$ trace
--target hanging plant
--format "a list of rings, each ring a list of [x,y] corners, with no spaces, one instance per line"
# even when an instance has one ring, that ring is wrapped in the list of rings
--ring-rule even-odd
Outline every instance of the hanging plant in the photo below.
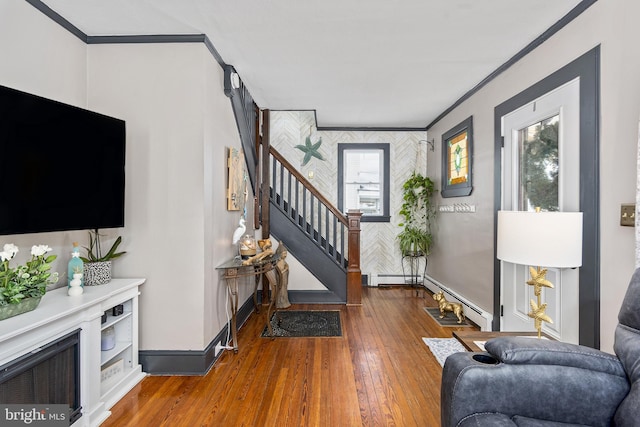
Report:
[[[420,254],[429,255],[433,239],[431,231],[431,223],[434,219],[435,215],[435,209],[432,200],[435,188],[433,181],[428,177],[423,176],[419,173],[413,172],[409,178],[403,185],[403,202],[399,214],[403,217],[403,221],[398,225],[404,228],[397,237],[402,255],[415,254]]]

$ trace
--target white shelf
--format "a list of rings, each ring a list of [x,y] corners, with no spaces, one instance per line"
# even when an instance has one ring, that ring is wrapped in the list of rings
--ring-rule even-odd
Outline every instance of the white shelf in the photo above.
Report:
[[[101,367],[108,363],[117,356],[121,353],[128,349],[132,348],[132,342],[127,341],[125,342],[116,342],[115,346],[112,350],[101,351]]]
[[[107,317],[107,321],[103,324],[101,326],[101,330],[103,330],[110,326],[113,326],[122,321],[130,317],[131,317],[132,313],[130,312],[126,312],[121,315],[117,316],[113,316],[109,314]]]
[[[145,376],[138,363],[137,346],[137,295],[129,299],[110,299],[102,306],[107,314],[107,319],[100,327],[101,335],[107,328],[114,327],[115,345],[113,349],[100,351],[100,395],[107,409],[114,405],[127,392]],[[122,304],[123,314],[116,316],[112,316],[112,308]]]
[[[145,376],[138,361],[138,302],[139,288],[146,280],[141,279],[113,279],[109,284],[85,287],[82,296],[68,296],[66,286],[47,292],[36,310],[0,321],[0,366],[37,349],[73,331],[80,330],[80,378],[82,415],[72,427],[97,427],[110,415],[109,409]],[[115,328],[116,346],[112,350],[101,352],[101,332],[111,325]],[[111,316],[111,308],[123,304],[123,315]],[[104,373],[108,378],[101,382],[103,370],[110,367],[114,370]],[[108,311],[107,322],[101,324],[103,313]]]

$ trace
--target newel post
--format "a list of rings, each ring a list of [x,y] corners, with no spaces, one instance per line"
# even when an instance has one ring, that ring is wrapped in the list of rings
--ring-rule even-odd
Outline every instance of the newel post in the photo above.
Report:
[[[348,255],[347,278],[347,305],[361,305],[362,281],[362,276],[360,266],[360,224],[362,213],[358,210],[349,210],[347,213],[348,229]]]

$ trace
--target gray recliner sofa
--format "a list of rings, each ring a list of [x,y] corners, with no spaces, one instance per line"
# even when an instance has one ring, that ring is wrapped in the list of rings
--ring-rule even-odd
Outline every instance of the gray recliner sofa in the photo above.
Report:
[[[640,426],[640,268],[633,275],[618,316],[619,323],[615,331],[614,356],[588,347],[554,341],[520,337],[500,337],[486,342],[486,353],[456,353],[447,358],[443,372],[441,392],[441,427],[517,426],[522,427],[614,426],[619,427]]]

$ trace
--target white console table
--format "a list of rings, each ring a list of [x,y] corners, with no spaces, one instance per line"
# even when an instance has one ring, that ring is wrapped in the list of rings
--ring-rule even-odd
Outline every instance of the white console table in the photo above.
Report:
[[[133,279],[114,279],[106,285],[84,287],[84,293],[79,296],[68,296],[66,286],[46,293],[38,307],[33,311],[0,321],[0,366],[28,353],[73,331],[80,329],[80,391],[82,415],[72,426],[76,427],[99,426],[110,414],[109,409],[146,376],[138,362],[138,302],[139,288],[146,279]],[[116,345],[111,351],[101,351],[101,331],[110,326],[115,327]],[[123,305],[123,314],[116,316],[108,315],[105,324],[101,322],[103,314],[119,304]]]

